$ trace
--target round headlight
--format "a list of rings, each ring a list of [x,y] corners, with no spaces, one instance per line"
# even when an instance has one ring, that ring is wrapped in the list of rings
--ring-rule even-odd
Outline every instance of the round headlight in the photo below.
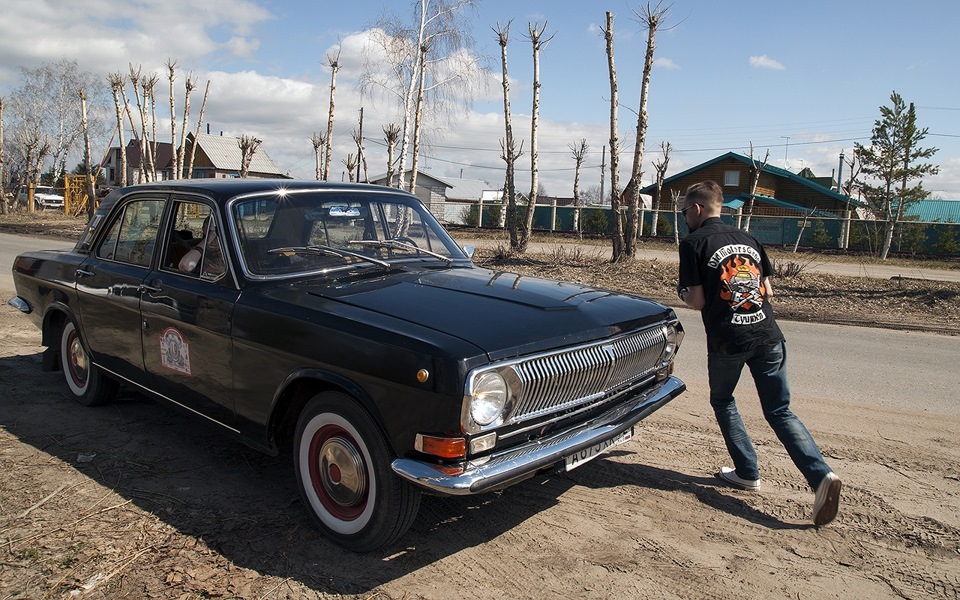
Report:
[[[472,389],[470,405],[470,415],[474,422],[481,426],[485,426],[494,422],[501,416],[507,401],[508,395],[507,385],[502,376],[495,372],[491,371],[483,374],[476,378]]]

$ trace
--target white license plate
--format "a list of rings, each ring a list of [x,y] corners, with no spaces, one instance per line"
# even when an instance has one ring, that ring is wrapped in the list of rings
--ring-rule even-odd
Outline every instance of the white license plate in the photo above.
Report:
[[[565,470],[569,471],[595,458],[607,450],[613,447],[624,443],[632,439],[633,435],[633,427],[616,437],[600,443],[585,448],[576,453],[565,458]]]

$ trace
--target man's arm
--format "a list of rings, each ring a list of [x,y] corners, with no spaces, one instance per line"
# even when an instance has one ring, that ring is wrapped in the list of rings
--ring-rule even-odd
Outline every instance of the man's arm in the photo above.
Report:
[[[764,294],[767,301],[772,300],[774,296],[774,293],[771,281],[769,277],[763,278]]]
[[[703,286],[701,285],[687,287],[685,291],[680,294],[680,297],[686,305],[695,310],[701,311],[705,305],[705,298]]]

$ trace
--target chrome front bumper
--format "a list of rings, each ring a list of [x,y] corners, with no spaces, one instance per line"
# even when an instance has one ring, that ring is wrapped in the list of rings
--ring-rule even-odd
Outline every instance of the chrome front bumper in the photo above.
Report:
[[[682,381],[674,377],[670,377],[658,385],[621,403],[593,420],[529,443],[467,463],[462,473],[449,475],[432,463],[406,458],[398,458],[390,465],[396,474],[431,491],[446,495],[465,495],[478,493],[508,486],[562,461],[568,456],[616,437],[687,389]]]

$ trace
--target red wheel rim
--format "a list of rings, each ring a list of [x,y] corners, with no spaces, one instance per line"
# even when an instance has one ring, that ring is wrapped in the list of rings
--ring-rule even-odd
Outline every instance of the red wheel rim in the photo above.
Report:
[[[74,383],[77,388],[83,388],[86,386],[88,377],[88,358],[75,328],[68,335],[66,346],[67,354],[65,361],[67,367],[68,375]]]
[[[311,439],[309,454],[309,471],[312,488],[327,511],[336,518],[347,521],[356,519],[363,513],[367,505],[369,488],[368,473],[360,446],[349,432],[340,426],[329,424],[317,430]]]

